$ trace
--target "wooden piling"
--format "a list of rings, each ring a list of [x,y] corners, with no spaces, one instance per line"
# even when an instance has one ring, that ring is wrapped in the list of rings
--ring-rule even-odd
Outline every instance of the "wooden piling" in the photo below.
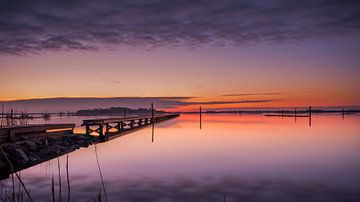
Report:
[[[151,107],[152,119],[152,124],[154,121],[154,110],[153,103],[151,103]]]
[[[202,129],[202,108],[200,105],[199,109],[200,119],[200,129]]]
[[[311,127],[312,121],[312,108],[310,105],[308,112],[309,110],[309,127]]]
[[[1,114],[1,118],[4,118],[4,102],[2,102],[2,109]]]

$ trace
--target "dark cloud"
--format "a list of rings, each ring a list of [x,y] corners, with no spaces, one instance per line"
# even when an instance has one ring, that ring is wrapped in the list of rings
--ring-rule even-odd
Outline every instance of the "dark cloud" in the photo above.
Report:
[[[275,100],[264,99],[260,100],[247,100],[229,101],[217,101],[199,102],[183,102],[182,105],[208,105],[225,104],[234,104],[251,103],[265,103],[270,102],[279,101],[281,100]]]
[[[206,44],[233,44],[238,45],[300,40],[316,37],[326,37],[351,33],[359,33],[360,21],[360,1],[354,0],[320,0],[308,1],[286,0],[251,0],[237,1],[233,0],[211,1],[171,0],[124,0],[120,1],[108,0],[101,1],[93,0],[40,0],[36,1],[18,0],[0,0],[0,54],[23,54],[48,50],[87,50],[110,49],[122,46],[140,47],[145,49],[157,47],[195,47]]]
[[[85,98],[54,98],[32,99],[24,100],[4,101],[5,111],[12,109],[20,111],[25,109],[29,112],[42,112],[46,111],[48,112],[71,111],[76,111],[80,109],[107,108],[112,107],[148,108],[150,107],[150,103],[154,103],[156,108],[174,108],[179,106],[196,105],[230,104],[253,103],[263,103],[276,101],[278,100],[249,100],[227,101],[192,102],[188,100],[195,97],[189,97],[180,96],[176,97],[122,97],[100,98],[95,98],[91,97]]]
[[[286,94],[288,93],[280,92],[271,92],[267,93],[243,93],[229,94],[225,94],[221,96],[228,97],[236,97],[251,96],[259,96],[259,95],[261,96],[266,95],[264,96],[269,95],[281,95]]]

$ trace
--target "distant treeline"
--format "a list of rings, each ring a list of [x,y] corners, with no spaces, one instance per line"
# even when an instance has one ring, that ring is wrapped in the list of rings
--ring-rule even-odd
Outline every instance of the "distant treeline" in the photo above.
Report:
[[[143,108],[134,109],[123,107],[112,107],[110,108],[104,108],[106,109],[101,108],[91,109],[79,110],[74,113],[77,115],[83,116],[88,115],[122,115],[141,114],[151,114],[151,109]],[[154,110],[155,113],[157,114],[161,113],[165,113],[165,111]]]

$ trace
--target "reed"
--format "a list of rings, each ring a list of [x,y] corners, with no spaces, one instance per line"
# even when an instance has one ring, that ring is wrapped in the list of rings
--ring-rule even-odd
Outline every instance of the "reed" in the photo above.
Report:
[[[102,195],[101,197],[102,189],[100,188],[97,198],[97,202],[101,202],[102,200]]]
[[[15,182],[13,173],[11,174],[12,182],[12,201],[15,201]]]
[[[59,158],[57,158],[58,170],[58,178],[59,194],[59,202],[62,202],[62,189],[61,174],[60,163]]]
[[[67,201],[70,202],[70,184],[69,169],[69,160],[68,155],[67,153],[66,162],[66,166],[67,182],[68,193],[67,196]]]
[[[11,162],[8,158],[6,154],[3,150],[1,146],[0,145],[0,150],[4,156],[7,162],[10,166],[10,169],[12,173],[14,173],[24,189],[28,197],[28,198],[31,202],[33,201],[29,191],[26,189],[25,185],[18,174],[17,175],[17,171],[16,173],[12,163]]]
[[[102,184],[102,187],[103,189],[106,202],[108,202],[107,194],[106,191],[104,182],[102,173],[100,165],[98,158],[97,149],[96,145],[94,145],[95,150],[95,154],[98,168]]]
[[[55,196],[54,183],[54,176],[52,175],[51,187],[52,197],[52,201],[55,202]]]

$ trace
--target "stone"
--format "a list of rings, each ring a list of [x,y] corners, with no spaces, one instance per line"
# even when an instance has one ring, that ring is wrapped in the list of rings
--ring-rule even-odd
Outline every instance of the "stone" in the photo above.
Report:
[[[31,151],[35,151],[37,150],[36,143],[32,141],[28,140],[26,142],[25,140],[22,144],[22,146],[24,146],[27,150]]]
[[[62,139],[62,137],[60,136],[51,136],[47,138],[48,142],[60,142]]]
[[[89,145],[87,141],[85,140],[81,140],[76,143],[82,147],[88,147]]]
[[[82,135],[73,135],[72,138],[73,142],[74,141],[86,140],[88,138]]]
[[[27,156],[23,150],[24,149],[18,148],[13,148],[11,151],[10,155],[15,158],[19,160],[24,163],[28,162],[29,160],[28,156]]]
[[[29,158],[31,162],[34,162],[40,160],[40,157],[36,154],[32,152],[29,153]]]
[[[0,176],[1,176],[6,173],[8,173],[10,169],[6,163],[5,163],[4,159],[0,159],[0,174],[1,172]]]
[[[38,149],[38,147],[42,147],[44,145],[42,141],[38,139],[34,139],[33,141]]]
[[[40,150],[38,154],[39,156],[43,156],[52,155],[58,154],[66,150],[66,148],[62,146],[58,145],[53,145],[46,147]]]

